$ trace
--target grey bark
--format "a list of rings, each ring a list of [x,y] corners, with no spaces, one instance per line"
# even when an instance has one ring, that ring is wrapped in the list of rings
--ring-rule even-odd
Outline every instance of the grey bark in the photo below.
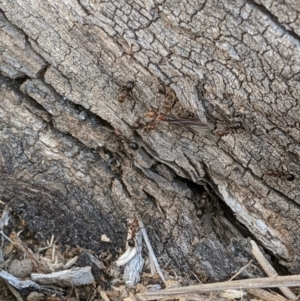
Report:
[[[1,0],[1,35],[0,170],[0,198],[23,218],[39,240],[46,240],[53,232],[62,244],[76,244],[98,251],[124,247],[128,217],[142,216],[155,250],[163,264],[171,260],[172,265],[186,272],[193,271],[202,279],[221,280],[229,278],[250,260],[250,240],[235,227],[241,223],[261,245],[291,273],[299,273],[299,202],[299,95],[300,87],[299,6],[296,1],[228,1],[127,1],[47,0]],[[197,115],[212,128],[240,120],[246,130],[219,138],[213,131],[203,137],[158,123],[155,130],[148,132],[131,128],[136,119],[151,109],[162,109],[164,99],[157,94],[157,85],[162,82],[173,88],[182,106]],[[204,201],[199,180],[204,178],[233,212],[231,216],[214,197]],[[292,172],[297,178],[292,182],[263,175],[266,168]],[[129,81],[136,82],[132,94],[122,104],[118,102],[120,90]],[[141,147],[136,151],[114,134],[113,129],[120,129],[128,139],[134,138]],[[259,271],[250,269],[244,275],[257,276]],[[103,233],[110,238],[110,242],[100,241]],[[200,208],[203,215],[196,214]]]

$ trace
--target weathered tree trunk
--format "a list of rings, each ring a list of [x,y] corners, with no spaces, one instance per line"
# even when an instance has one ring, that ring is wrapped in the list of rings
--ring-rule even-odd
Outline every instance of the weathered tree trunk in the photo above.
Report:
[[[38,239],[44,240],[52,234],[63,244],[76,244],[98,251],[123,247],[126,238],[127,218],[140,214],[162,264],[171,259],[172,265],[186,272],[192,271],[202,279],[218,280],[227,279],[250,260],[249,234],[291,273],[299,273],[300,264],[299,189],[299,95],[300,87],[299,4],[244,0],[176,1],[159,1],[23,0],[1,0],[1,31],[0,174],[0,198],[23,218]],[[164,99],[156,87],[162,82],[173,89],[184,109],[195,114],[213,129],[225,131],[232,121],[242,121],[243,129],[221,137],[212,131],[204,137],[158,122],[154,131],[132,130],[133,123],[151,109],[162,111]],[[286,181],[284,175],[277,177],[263,175],[266,169],[286,171],[296,176],[294,181]],[[130,81],[135,82],[134,88],[122,104],[118,101],[122,88]],[[199,180],[208,182],[209,199],[203,199],[204,189]],[[138,151],[130,148],[130,139],[134,139],[139,146]],[[245,271],[250,276],[259,275],[256,269]],[[114,129],[122,130],[124,137],[114,135]],[[104,233],[111,242],[100,241]],[[250,232],[241,231],[242,225]]]

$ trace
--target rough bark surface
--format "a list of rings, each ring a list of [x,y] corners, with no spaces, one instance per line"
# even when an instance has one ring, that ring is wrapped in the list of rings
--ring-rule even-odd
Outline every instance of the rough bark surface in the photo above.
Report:
[[[155,250],[163,264],[171,258],[172,264],[183,271],[194,271],[201,279],[220,280],[227,279],[250,260],[248,234],[235,227],[241,223],[261,245],[292,273],[299,273],[300,265],[299,215],[300,211],[299,163],[300,21],[299,1],[219,1],[167,0],[163,1],[23,0],[0,0],[0,35],[1,67],[0,138],[0,197],[16,212],[22,216],[37,238],[44,240],[53,233],[64,244],[76,244],[98,251],[123,247],[128,225],[126,219],[137,214],[142,216]],[[173,88],[182,106],[197,115],[212,128],[240,120],[245,130],[219,137],[213,131],[204,137],[168,127],[161,121],[153,131],[132,130],[131,125],[149,109],[162,109],[164,99],[157,92],[157,85],[162,82]],[[204,201],[202,197],[204,189],[198,182],[204,178],[231,210],[232,214],[214,198]],[[266,169],[288,171],[296,176],[294,182],[263,175]],[[124,103],[119,103],[120,89],[129,81],[135,81],[135,87]],[[128,139],[134,138],[140,147],[136,151],[114,134],[114,129],[120,129]],[[257,276],[259,271],[246,270],[247,276]],[[101,242],[103,233],[110,237],[110,242]]]

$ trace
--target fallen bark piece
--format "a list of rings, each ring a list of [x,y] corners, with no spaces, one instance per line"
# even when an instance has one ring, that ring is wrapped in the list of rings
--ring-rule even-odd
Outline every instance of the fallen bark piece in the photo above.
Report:
[[[135,296],[140,300],[156,300],[177,295],[189,294],[194,293],[201,293],[213,291],[220,291],[228,289],[245,289],[256,288],[277,287],[282,285],[294,287],[295,286],[300,286],[300,275],[293,275],[291,276],[285,276],[271,277],[250,279],[242,280],[221,282],[204,284],[190,286],[186,287],[167,289],[155,292],[149,292],[141,294]]]
[[[91,270],[96,282],[102,286],[102,288],[105,284],[104,280],[105,280],[104,272],[105,268],[104,264],[87,251],[83,251],[79,256],[78,258],[77,265],[79,267],[91,266]]]
[[[269,277],[275,276],[279,276],[273,267],[267,260],[259,249],[256,243],[252,240],[251,242],[252,246],[252,253],[263,269]],[[279,286],[279,288],[281,291],[288,299],[295,300],[297,299],[297,296],[288,288],[283,286]]]
[[[30,280],[20,280],[16,277],[9,273],[1,269],[0,270],[0,277],[4,279],[6,281],[12,286],[17,289],[31,288],[40,289],[41,287],[36,283]]]
[[[252,295],[263,300],[270,301],[285,301],[289,300],[284,297],[279,295],[272,292],[269,292],[265,290],[261,289],[248,289],[247,292]]]
[[[140,280],[140,274],[142,270],[144,263],[144,261],[142,255],[142,234],[140,230],[139,230],[133,235],[135,236],[134,241],[136,252],[134,256],[126,265],[124,270],[124,274],[123,278],[125,282],[125,285],[129,287],[133,287],[137,285],[137,284]],[[132,237],[133,233],[132,233],[128,235]]]
[[[79,268],[73,268],[69,270],[67,270],[56,272],[49,274],[41,274],[33,273],[31,274],[31,278],[32,280],[44,285],[48,285],[53,284],[63,287],[79,286],[84,285],[90,284],[94,282],[94,278],[91,272],[91,268],[92,267],[88,266],[87,267]]]
[[[39,285],[33,281],[29,280],[21,280],[7,272],[1,269],[0,270],[0,277],[4,279],[11,287],[9,287],[9,288],[12,292],[11,286],[19,290],[30,288],[31,290],[32,288],[34,289],[48,292],[49,293],[56,294],[60,294],[62,293],[56,290],[43,287]],[[15,293],[12,294],[16,295]]]

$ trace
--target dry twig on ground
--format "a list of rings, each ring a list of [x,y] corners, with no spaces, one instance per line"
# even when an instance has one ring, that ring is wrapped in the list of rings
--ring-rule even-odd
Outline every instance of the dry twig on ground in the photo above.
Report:
[[[263,255],[261,251],[259,249],[256,243],[252,240],[251,242],[252,246],[252,253],[263,269],[269,277],[276,276],[278,276],[278,274],[272,266]],[[297,299],[296,295],[288,288],[283,286],[279,286],[279,288],[282,292],[288,299],[295,300]]]
[[[211,283],[178,288],[171,289],[167,289],[155,292],[149,292],[137,295],[138,300],[144,301],[147,300],[156,300],[174,296],[179,295],[195,293],[202,293],[214,291],[219,291],[229,289],[245,289],[256,288],[277,287],[281,285],[290,286],[300,286],[300,275],[294,275],[290,276],[285,276],[271,277],[250,279],[233,281],[228,281],[215,283]]]

